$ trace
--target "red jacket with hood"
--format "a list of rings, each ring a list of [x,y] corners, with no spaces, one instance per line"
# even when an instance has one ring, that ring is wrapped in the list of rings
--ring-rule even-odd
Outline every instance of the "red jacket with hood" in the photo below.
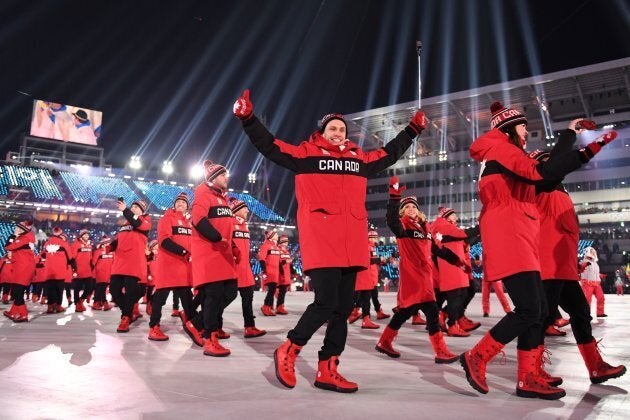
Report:
[[[190,262],[191,254],[192,225],[189,219],[182,213],[171,208],[166,210],[162,218],[159,220],[157,230],[158,235],[159,251],[153,263],[151,271],[155,288],[157,289],[177,287],[192,287],[192,267]]]
[[[34,234],[33,234],[32,230],[13,238],[5,247],[5,251],[11,251],[12,269],[11,279],[10,283],[24,286],[28,286],[31,282],[35,274],[35,263],[34,254],[32,249],[36,242]]]
[[[147,274],[147,268],[145,251],[147,244],[147,237],[152,225],[150,216],[145,214],[138,216],[134,215],[128,207],[122,212],[126,222],[120,227],[115,240],[115,251],[111,274],[135,277],[141,282],[146,282]]]

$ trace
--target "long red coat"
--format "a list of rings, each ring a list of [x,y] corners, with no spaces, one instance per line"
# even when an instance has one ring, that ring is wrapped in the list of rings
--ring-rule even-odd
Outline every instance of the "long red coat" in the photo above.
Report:
[[[156,289],[179,287],[192,287],[192,267],[190,262],[191,254],[192,225],[189,219],[183,214],[171,208],[166,211],[158,223],[158,237],[159,251],[154,261],[155,270],[152,270],[153,281]]]
[[[6,254],[0,259],[0,284],[5,283],[10,283],[12,274],[12,261],[8,258]]]
[[[35,256],[35,276],[32,282],[35,283],[42,283],[46,281],[46,272],[45,259],[43,259],[41,255],[37,255],[39,256]]]
[[[242,288],[254,286],[255,282],[251,267],[250,258],[250,232],[246,220],[236,215],[234,217],[234,222],[233,241],[241,252],[241,257],[239,262],[236,266],[237,276],[237,287]]]
[[[372,290],[378,283],[378,273],[380,262],[380,260],[376,252],[376,248],[372,244],[368,244],[368,250],[370,257],[370,265],[366,270],[358,271],[355,286],[355,291],[363,291]]]
[[[466,245],[464,241],[468,236],[466,232],[439,215],[431,225],[431,232],[437,246],[446,248],[450,250],[463,262],[466,258],[465,247]],[[444,292],[467,287],[469,286],[469,277],[461,268],[448,262],[442,258],[438,258],[439,286],[439,290]]]
[[[292,283],[291,266],[293,261],[289,251],[288,247],[284,246],[279,246],[281,252],[280,257],[281,268],[282,268],[279,278],[278,286],[283,285],[290,286]]]
[[[266,285],[270,283],[278,283],[280,280],[280,263],[281,251],[277,244],[270,240],[266,239],[261,246],[258,253],[258,259],[265,262],[265,273],[267,276],[262,285]]]
[[[70,245],[63,239],[57,236],[50,236],[44,245],[43,251],[46,255],[46,280],[67,280],[71,256]]]
[[[541,261],[541,276],[543,280],[555,279],[560,280],[572,280],[579,281],[578,262],[579,223],[575,212],[573,203],[569,195],[560,184],[557,189],[547,192],[539,192],[537,196],[537,204],[541,219],[540,257]]]
[[[404,215],[401,219],[398,215],[400,199],[390,199],[387,209],[387,224],[396,237],[400,257],[399,268],[399,282],[397,300],[397,305],[401,308],[406,308],[419,303],[435,301],[435,295],[433,286],[431,252],[432,241],[428,223],[410,219]]]
[[[343,150],[331,144],[317,132],[313,133],[308,140],[296,146],[275,138],[254,116],[243,123],[244,129],[254,146],[266,157],[278,164],[296,173],[295,180],[296,199],[298,204],[297,223],[300,236],[300,246],[304,270],[327,267],[356,267],[367,268],[369,264],[369,255],[364,247],[356,245],[364,242],[368,232],[367,215],[365,204],[367,177],[379,172],[396,163],[412,143],[413,137],[404,130],[383,148],[368,152],[364,151],[357,145],[349,141]]]
[[[32,230],[16,237],[11,243],[5,246],[5,251],[12,251],[12,270],[11,283],[27,286],[31,283],[35,273],[35,265],[34,254],[32,249],[36,241]]]
[[[147,236],[151,228],[152,223],[149,215],[140,215],[135,219],[141,222],[139,227],[135,228],[126,220],[124,224],[120,227],[116,237],[117,243],[114,256],[111,273],[113,275],[120,275],[136,277],[140,281],[146,281],[147,275],[147,270],[145,250],[147,245]],[[125,209],[126,212],[131,210]]]
[[[93,277],[92,266],[92,257],[93,247],[91,241],[83,242],[79,237],[71,246],[71,254],[73,259],[74,257],[76,264],[76,268],[77,278],[89,278]]]
[[[111,269],[113,264],[114,254],[110,249],[110,245],[106,245],[100,247],[94,251],[93,257],[94,275],[95,280],[96,278],[96,283],[104,283],[109,284],[111,275]]]
[[[204,182],[195,189],[194,200],[191,211],[193,228],[191,245],[192,259],[193,287],[197,287],[214,282],[237,279],[236,267],[232,250],[232,239],[234,227],[232,213],[225,192],[220,191]],[[222,240],[218,242],[213,242],[201,235],[196,227],[203,218],[207,218],[212,227],[221,235]]]

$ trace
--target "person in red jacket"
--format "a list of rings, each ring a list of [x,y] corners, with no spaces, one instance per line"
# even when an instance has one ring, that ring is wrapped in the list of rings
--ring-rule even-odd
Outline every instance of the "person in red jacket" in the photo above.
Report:
[[[42,253],[45,257],[46,263],[46,291],[48,303],[47,314],[64,312],[66,308],[62,306],[63,293],[69,270],[71,271],[71,251],[65,235],[60,227],[53,227],[52,234],[44,244]]]
[[[231,203],[231,207],[234,218],[234,229],[232,238],[239,250],[241,255],[240,260],[236,265],[238,290],[241,297],[242,309],[244,324],[244,338],[253,338],[265,335],[267,331],[256,328],[255,323],[255,317],[253,311],[253,298],[255,286],[255,282],[251,267],[250,258],[250,233],[247,222],[249,210],[247,204],[243,201],[234,199]]]
[[[280,259],[281,251],[277,244],[278,236],[276,230],[270,230],[265,232],[265,240],[262,244],[258,253],[258,257],[261,268],[261,278],[263,282],[263,286],[267,286],[267,293],[260,311],[266,316],[275,316],[276,314],[273,309],[274,305],[274,298],[280,277]]]
[[[310,276],[315,295],[313,303],[308,306],[295,327],[288,333],[287,341],[274,351],[276,376],[283,385],[293,389],[296,383],[294,364],[300,350],[323,324],[328,321],[323,347],[319,353],[319,361],[315,384],[318,388],[340,392],[356,392],[359,385],[346,379],[337,371],[338,359],[344,349],[347,336],[347,319],[352,310],[354,289],[357,272],[368,267],[369,255],[363,245],[368,229],[365,205],[367,177],[395,164],[427,124],[423,112],[415,113],[408,126],[383,148],[366,153],[356,144],[347,139],[347,126],[341,114],[329,114],[323,117],[320,128],[307,140],[296,146],[275,138],[253,114],[253,109],[247,89],[234,105],[234,114],[242,121],[244,130],[259,152],[276,163],[296,173],[295,179],[301,254],[305,274]]]
[[[191,247],[192,226],[188,212],[189,208],[189,199],[187,193],[181,192],[175,199],[172,208],[167,209],[158,223],[158,251],[156,259],[151,268],[151,272],[155,286],[149,326],[149,339],[159,341],[168,340],[168,336],[160,330],[160,322],[162,314],[162,309],[170,292],[181,300],[184,313],[182,319],[185,332],[193,337],[193,341],[197,344],[202,344],[200,340],[194,338],[201,336],[197,333],[204,328],[200,322],[192,331],[186,325],[189,320],[198,319],[197,314],[193,307],[192,286]]]
[[[397,309],[382,334],[375,348],[379,352],[394,358],[400,357],[400,353],[393,348],[393,341],[404,323],[420,310],[425,314],[430,341],[435,355],[435,363],[451,363],[457,361],[458,356],[449,351],[439,326],[438,317],[438,309],[433,288],[432,263],[431,259],[432,253],[448,259],[460,266],[462,265],[457,256],[447,249],[440,250],[432,239],[430,227],[424,214],[420,211],[416,197],[410,196],[401,199],[405,187],[400,184],[397,176],[390,178],[390,199],[388,204],[386,217],[388,226],[395,236],[400,256],[398,293],[397,298]]]
[[[292,282],[292,276],[294,273],[294,269],[292,263],[292,259],[289,248],[289,240],[287,235],[281,235],[278,240],[278,246],[280,250],[279,280],[278,285],[278,293],[275,313],[278,315],[289,315],[284,306],[287,291],[290,290]]]
[[[35,255],[35,275],[32,281],[32,296],[31,301],[34,303],[39,303],[40,298],[44,296],[43,292],[44,286],[46,280],[45,275],[45,257],[44,259],[41,254],[39,255]]]
[[[2,258],[0,264],[0,284],[2,292],[2,303],[6,304],[10,303],[10,285],[12,274],[12,269],[11,252],[6,252]]]
[[[379,266],[384,264],[376,252],[378,244],[378,232],[374,229],[370,229],[368,233],[368,240],[374,248],[374,253],[371,252],[370,265],[377,264],[375,267],[376,269],[376,276],[372,278],[374,278],[375,283],[373,288],[371,292],[371,297],[372,301],[376,314],[378,320],[390,318],[391,315],[384,312],[378,297],[379,293],[378,286],[379,288]]]
[[[129,326],[132,320],[134,306],[141,297],[140,292],[139,281],[147,277],[147,268],[145,252],[147,244],[147,237],[152,225],[150,216],[146,214],[146,203],[141,200],[134,200],[129,208],[120,198],[117,203],[118,210],[123,212],[124,222],[120,227],[115,239],[112,243],[112,248],[115,252],[111,271],[110,286],[110,292],[115,303],[121,310],[121,321],[117,329],[118,333],[125,333],[129,331]]]
[[[11,252],[12,266],[11,293],[13,300],[13,304],[9,310],[3,313],[14,322],[28,322],[28,312],[24,298],[26,289],[30,284],[35,273],[35,262],[33,250],[36,242],[35,237],[32,231],[32,221],[23,221],[16,224],[13,235],[10,235],[4,247],[6,252]]]
[[[370,255],[370,264],[367,270],[358,272],[355,287],[355,297],[356,301],[355,306],[356,315],[354,311],[349,318],[349,323],[353,323],[361,317],[362,319],[361,329],[377,329],[381,327],[370,320],[370,301],[374,288],[374,284],[378,282],[378,268],[380,263],[380,259],[377,254],[374,244],[370,237],[378,236],[373,229],[368,232],[368,251]],[[359,307],[361,310],[359,314]]]
[[[527,156],[523,149],[527,135],[526,117],[516,109],[508,108],[497,102],[491,105],[492,118],[491,123],[492,129],[474,141],[470,148],[471,157],[482,164],[479,184],[479,195],[483,206],[480,215],[480,225],[483,244],[483,259],[488,281],[502,280],[515,307],[514,311],[504,317],[470,350],[461,355],[460,359],[468,381],[473,388],[483,394],[489,391],[485,376],[487,362],[501,351],[506,344],[518,337],[517,350],[518,372],[517,395],[523,397],[551,399],[558,399],[566,394],[564,390],[553,386],[546,382],[540,373],[542,369],[538,363],[540,347],[544,342],[543,321],[547,312],[546,297],[540,276],[539,243],[540,228],[539,215],[536,205],[535,183],[545,181],[561,179],[587,162],[617,136],[608,135],[578,150],[554,155],[547,162],[539,162]]]
[[[104,235],[94,251],[93,256],[92,265],[94,268],[94,276],[96,283],[94,296],[94,300],[92,306],[92,310],[100,310],[107,311],[112,308],[106,298],[106,290],[109,284],[111,275],[111,271],[114,257],[114,253],[111,246],[112,239],[107,235]]]
[[[447,303],[447,335],[455,337],[468,337],[471,331],[479,327],[481,323],[473,323],[464,316],[464,306],[470,282],[469,275],[472,271],[470,264],[466,262],[467,258],[466,243],[465,241],[479,235],[479,227],[470,228],[465,230],[457,227],[457,214],[452,208],[440,207],[439,213],[431,227],[432,236],[439,248],[447,248],[458,257],[457,262],[462,264],[459,266],[453,265],[441,258],[437,259],[440,292],[444,293]]]
[[[191,245],[193,285],[199,292],[199,298],[202,303],[203,322],[204,354],[210,356],[221,357],[230,355],[230,351],[218,342],[222,331],[222,316],[225,309],[237,296],[237,284],[236,263],[240,262],[240,252],[232,240],[234,227],[232,212],[227,198],[228,175],[225,167],[210,161],[204,161],[205,179],[195,190],[192,208],[192,222],[193,228]]]
[[[626,372],[625,366],[611,366],[603,360],[598,349],[598,344],[592,334],[590,310],[589,306],[579,284],[578,259],[579,226],[573,203],[561,182],[550,182],[551,183],[536,186],[536,200],[541,219],[541,231],[545,233],[540,242],[541,276],[546,295],[549,312],[544,324],[545,329],[552,328],[556,320],[555,313],[559,305],[569,314],[573,334],[590,376],[592,383],[601,383],[609,379],[621,376]],[[551,153],[555,153],[566,148],[571,149],[575,137],[569,130],[576,131],[576,124],[581,124],[579,119],[571,122],[568,130],[563,131]],[[529,155],[539,161],[546,161],[551,154],[536,150]],[[549,376],[546,380],[561,384],[562,378]],[[543,361],[544,347],[541,352],[541,365]]]
[[[92,268],[92,257],[93,247],[88,229],[81,229],[78,238],[71,246],[71,255],[75,262],[75,269],[73,274],[72,287],[74,291],[75,312],[84,312],[86,309],[84,303],[93,291],[92,288],[92,279],[93,275]],[[80,294],[81,290],[84,293]]]

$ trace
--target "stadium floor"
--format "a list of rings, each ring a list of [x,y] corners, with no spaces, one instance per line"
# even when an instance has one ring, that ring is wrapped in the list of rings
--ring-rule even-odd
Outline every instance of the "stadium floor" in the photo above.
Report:
[[[228,358],[206,357],[183,333],[180,323],[167,310],[161,324],[171,341],[155,342],[147,340],[148,322],[146,313],[125,335],[115,333],[120,311],[75,313],[71,311],[57,315],[40,315],[45,306],[29,304],[31,322],[16,325],[3,316],[0,322],[0,410],[2,418],[121,418],[178,419],[193,418],[230,419],[396,419],[545,419],[630,418],[630,374],[601,385],[592,385],[571,334],[546,341],[553,352],[550,373],[563,376],[567,396],[556,402],[515,397],[516,356],[515,343],[508,345],[504,365],[498,356],[488,368],[489,394],[480,395],[467,384],[460,364],[435,365],[425,327],[405,325],[394,345],[403,355],[397,361],[375,352],[374,347],[381,330],[361,330],[359,324],[350,325],[347,347],[341,358],[340,373],[359,384],[359,392],[347,395],[319,390],[312,385],[316,371],[317,350],[321,346],[323,329],[318,332],[303,350],[296,365],[298,384],[292,391],[285,388],[275,379],[272,354],[312,297],[311,293],[295,292],[287,295],[288,316],[267,318],[258,315],[257,326],[268,330],[267,336],[246,340],[242,338],[242,321],[239,298],[226,310],[224,329],[233,335],[223,343],[233,351]],[[608,318],[593,320],[594,337],[605,337],[603,351],[609,363],[630,365],[630,296],[606,295]],[[483,322],[482,327],[467,338],[446,338],[451,351],[459,353],[471,347],[500,317],[498,302],[492,294],[493,315],[482,319],[479,293],[469,307],[469,317]],[[395,305],[395,293],[381,293],[381,300],[387,312]],[[255,293],[255,309],[261,306],[263,294]]]

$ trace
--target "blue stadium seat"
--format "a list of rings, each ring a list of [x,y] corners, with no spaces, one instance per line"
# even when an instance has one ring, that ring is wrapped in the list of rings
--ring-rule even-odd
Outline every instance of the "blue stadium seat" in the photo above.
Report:
[[[252,212],[263,221],[272,222],[285,222],[284,218],[280,216],[271,209],[250,195],[244,193],[230,192],[228,195],[237,199],[245,202],[251,212]]]
[[[163,211],[173,206],[173,203],[176,198],[182,191],[189,195],[189,202],[192,202],[194,198],[194,193],[190,188],[173,185],[167,185],[155,182],[141,181],[134,181],[133,182],[137,188],[141,191],[156,208]]]
[[[72,195],[73,202],[88,204],[99,205],[103,199],[115,199],[122,196],[126,202],[130,203],[138,198],[131,188],[120,178],[107,177],[84,175],[76,173],[66,172],[60,172],[61,176]]]
[[[13,186],[30,188],[33,194],[36,199],[57,199],[61,200],[63,198],[61,193],[55,184],[48,170],[40,168],[26,167],[7,165],[0,165],[0,194],[7,195],[9,191],[8,187]]]

